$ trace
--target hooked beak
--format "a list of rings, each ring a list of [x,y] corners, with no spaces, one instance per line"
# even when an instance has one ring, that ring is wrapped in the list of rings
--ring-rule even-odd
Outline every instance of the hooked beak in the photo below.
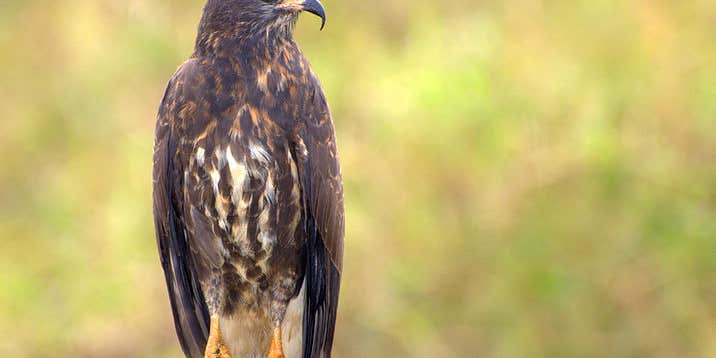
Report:
[[[326,22],[326,18],[325,11],[323,6],[319,0],[304,0],[299,3],[303,11],[306,11],[320,17],[322,21],[320,30],[323,29]]]

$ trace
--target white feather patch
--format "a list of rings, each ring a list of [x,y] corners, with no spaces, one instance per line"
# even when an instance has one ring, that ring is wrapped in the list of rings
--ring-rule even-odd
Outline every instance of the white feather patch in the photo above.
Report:
[[[249,204],[249,200],[244,200],[243,195],[244,188],[247,184],[249,179],[247,169],[243,160],[237,160],[229,145],[226,152],[226,159],[229,166],[229,170],[232,178],[232,200],[236,208],[237,219],[232,229],[232,233],[235,241],[239,242],[242,252],[246,252],[250,251],[250,246],[246,240],[248,227],[246,216]]]
[[[196,160],[199,167],[203,167],[204,163],[205,153],[205,149],[200,147],[198,147],[196,153]]]
[[[299,295],[290,301],[281,324],[282,338],[284,353],[285,357],[300,357],[302,353],[303,325],[303,318],[305,302],[305,296],[306,286],[305,279],[299,294]]]
[[[270,161],[270,155],[262,145],[253,141],[250,141],[249,146],[249,151],[252,159],[259,161],[262,165],[268,165]]]

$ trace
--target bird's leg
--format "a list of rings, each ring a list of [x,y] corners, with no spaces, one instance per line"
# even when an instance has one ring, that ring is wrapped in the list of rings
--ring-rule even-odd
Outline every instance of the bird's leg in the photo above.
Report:
[[[285,358],[282,347],[281,336],[281,330],[279,326],[274,329],[273,337],[270,348],[267,358]]]
[[[232,358],[223,340],[219,324],[219,319],[217,315],[212,315],[210,323],[210,332],[207,343],[204,356],[206,358]]]

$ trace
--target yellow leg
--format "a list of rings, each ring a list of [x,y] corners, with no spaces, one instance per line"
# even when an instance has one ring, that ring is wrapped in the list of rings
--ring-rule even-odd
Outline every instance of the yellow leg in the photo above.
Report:
[[[232,358],[227,347],[225,345],[222,338],[221,331],[219,325],[219,320],[218,316],[212,316],[210,323],[210,334],[208,338],[206,349],[204,354],[205,358]]]
[[[281,331],[278,327],[274,329],[273,338],[271,344],[269,353],[267,358],[285,358],[282,348],[281,337]]]

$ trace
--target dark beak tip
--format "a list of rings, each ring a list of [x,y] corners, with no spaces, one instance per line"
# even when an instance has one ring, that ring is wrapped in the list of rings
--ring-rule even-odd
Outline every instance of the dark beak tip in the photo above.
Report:
[[[302,5],[304,10],[313,14],[321,18],[321,22],[322,20],[320,31],[324,28],[326,22],[326,18],[325,11],[323,6],[319,0],[303,0]]]

